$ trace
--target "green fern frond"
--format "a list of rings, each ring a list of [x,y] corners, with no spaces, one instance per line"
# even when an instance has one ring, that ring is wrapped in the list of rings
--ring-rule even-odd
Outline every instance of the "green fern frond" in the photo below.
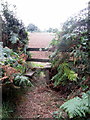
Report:
[[[72,118],[77,116],[81,117],[85,117],[86,115],[86,113],[90,113],[90,111],[88,103],[88,97],[90,97],[90,96],[87,95],[89,94],[83,93],[82,98],[78,97],[72,98],[74,99],[71,99],[66,102],[61,106],[59,107],[64,110],[66,111],[64,112],[67,112],[69,116],[69,118]]]
[[[76,81],[77,79],[77,74],[69,68],[69,67],[68,63],[67,63],[63,62],[65,63],[60,64],[57,70],[58,70],[58,73],[50,80],[54,80],[54,85],[55,87],[60,84],[63,83],[61,84],[65,84],[65,81],[67,84],[67,79],[71,81]]]

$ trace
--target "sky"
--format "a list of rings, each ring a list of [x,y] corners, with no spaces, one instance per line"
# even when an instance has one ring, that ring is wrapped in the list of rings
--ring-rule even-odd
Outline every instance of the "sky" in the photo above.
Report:
[[[86,7],[88,2],[90,1],[88,0],[6,0],[11,4],[15,4],[17,8],[17,16],[22,20],[25,25],[26,26],[31,23],[36,25],[37,26],[42,30],[50,28],[50,27],[55,28],[59,28],[61,24],[65,22],[70,16],[76,13],[80,10]]]

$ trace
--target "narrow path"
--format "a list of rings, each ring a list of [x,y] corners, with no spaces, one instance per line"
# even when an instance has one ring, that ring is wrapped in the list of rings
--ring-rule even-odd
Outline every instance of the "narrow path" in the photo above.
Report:
[[[58,110],[59,109],[58,107],[62,104],[64,100],[63,96],[60,96],[59,93],[56,92],[51,90],[51,89],[47,87],[46,82],[47,77],[46,76],[45,72],[42,72],[36,76],[34,76],[33,81],[34,82],[35,82],[34,88],[33,86],[31,91],[31,89],[28,90],[21,100],[17,107],[17,116],[21,117],[22,118],[53,118],[52,113],[53,115],[53,112]]]
[[[51,90],[47,85],[46,83],[48,82],[49,78],[48,72],[45,70],[41,71],[39,71],[38,74],[34,74],[33,78],[32,79],[33,84],[34,82],[34,87],[29,88],[28,90],[25,94],[20,101],[17,106],[17,110],[15,111],[17,111],[16,116],[19,116],[21,118],[53,118],[52,113],[53,115],[53,112],[58,110],[60,105],[62,104],[64,100],[63,96],[56,92]],[[50,34],[44,33],[32,33],[30,37],[29,46],[29,47],[40,48],[47,47],[52,39],[54,38],[54,36]],[[45,57],[46,59],[47,55],[48,54],[39,53],[39,56],[36,52],[36,56],[33,56],[38,58],[42,57],[41,58]],[[37,72],[38,70],[40,68],[37,68]]]
[[[53,33],[30,33],[29,37],[29,41],[28,46],[32,48],[43,48],[47,47],[52,40],[55,36],[55,34]]]

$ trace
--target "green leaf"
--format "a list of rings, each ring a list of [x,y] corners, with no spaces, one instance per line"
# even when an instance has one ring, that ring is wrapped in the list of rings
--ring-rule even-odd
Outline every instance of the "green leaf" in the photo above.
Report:
[[[88,98],[90,95],[86,94],[88,93],[83,93],[82,96],[82,98],[78,97],[74,97],[74,98],[69,100],[59,107],[64,110],[66,111],[64,112],[67,112],[69,116],[69,118],[73,118],[77,116],[81,117],[85,117],[87,112],[88,114],[90,112],[88,104]]]

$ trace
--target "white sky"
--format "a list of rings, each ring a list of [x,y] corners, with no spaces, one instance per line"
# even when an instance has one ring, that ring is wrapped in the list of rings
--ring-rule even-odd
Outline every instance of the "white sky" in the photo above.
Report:
[[[39,27],[42,30],[50,28],[48,27],[53,27],[53,28],[57,27],[58,28],[60,27],[60,23],[62,23],[66,20],[67,20],[68,17],[82,9],[86,7],[89,0],[6,0],[9,2],[7,3],[15,4],[17,8],[17,15],[18,15],[21,20],[22,18],[22,20],[26,26],[30,23],[32,23]]]

